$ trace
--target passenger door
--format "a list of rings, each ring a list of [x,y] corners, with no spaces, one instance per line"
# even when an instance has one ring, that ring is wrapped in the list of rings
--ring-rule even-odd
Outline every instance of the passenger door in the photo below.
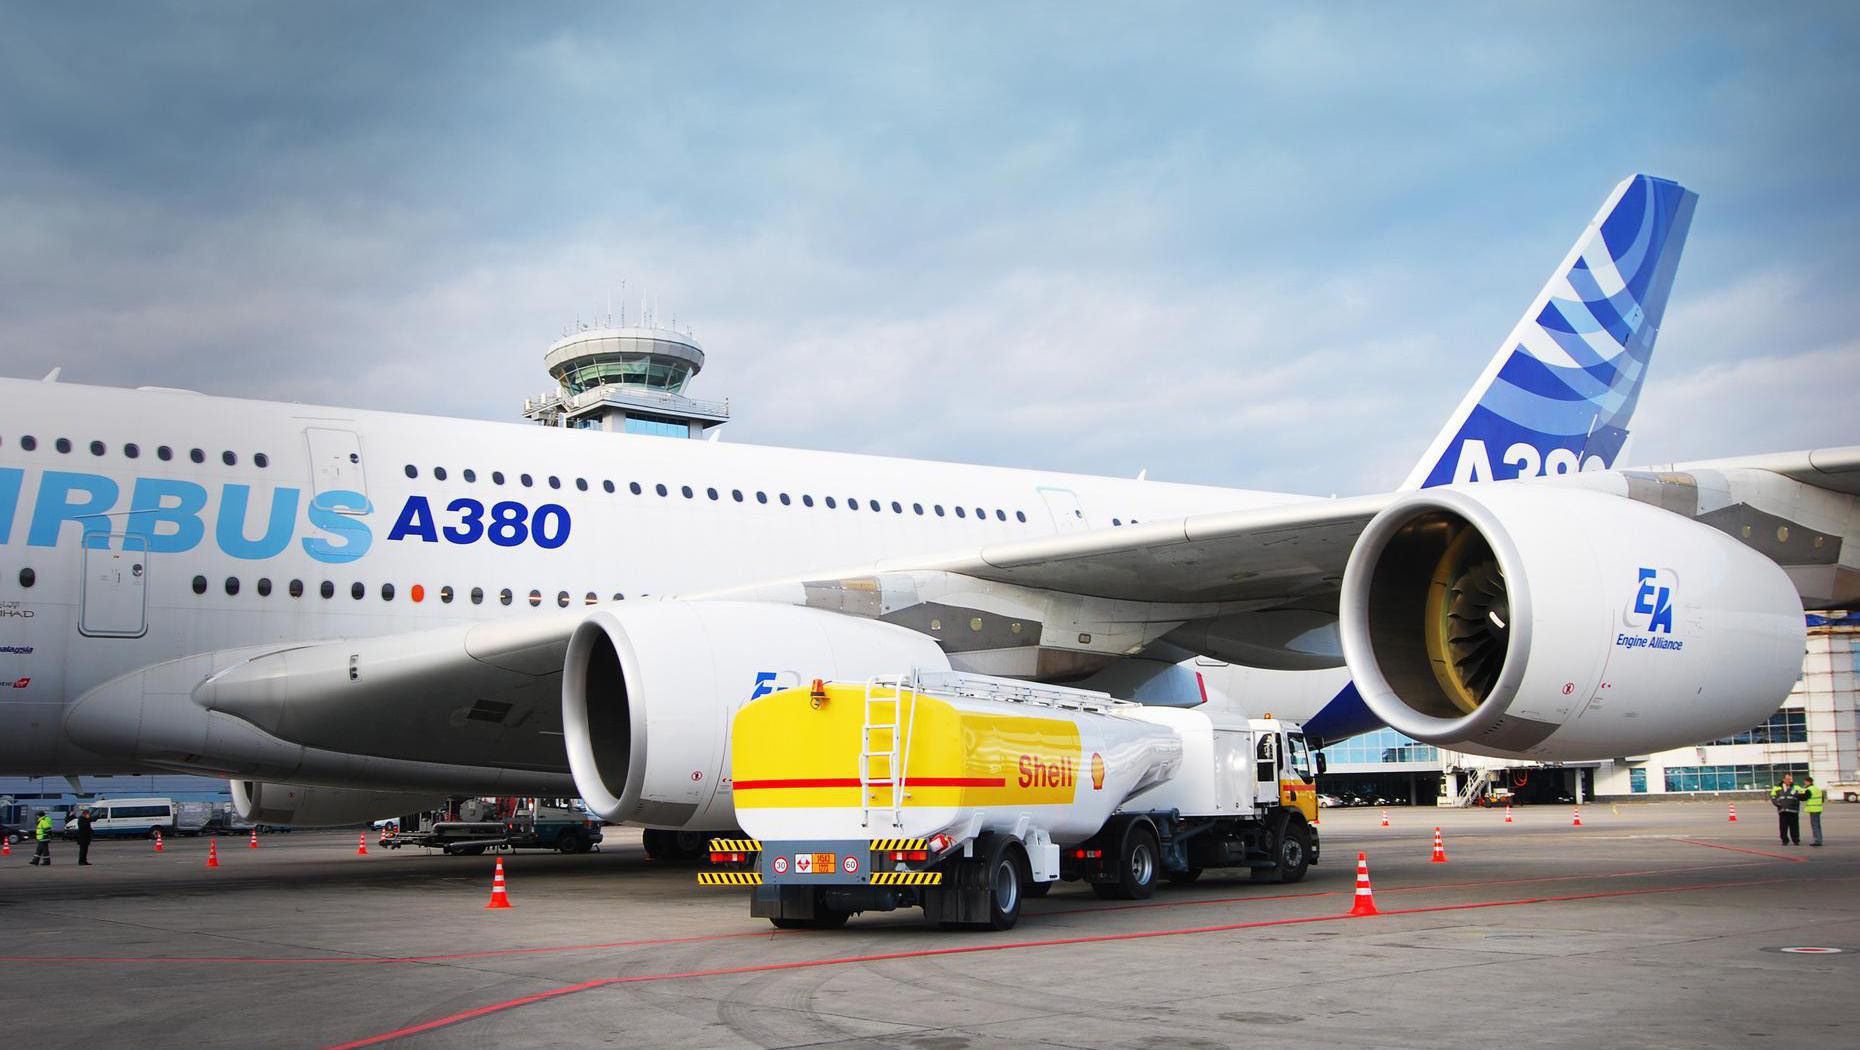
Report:
[[[149,562],[146,536],[93,531],[85,533],[82,546],[83,565],[79,626],[81,634],[92,637],[140,637],[146,633],[146,588]]]
[[[311,467],[311,475],[314,488],[313,497],[331,491],[353,492],[366,496],[365,471],[359,437],[352,431],[310,427],[305,430]]]

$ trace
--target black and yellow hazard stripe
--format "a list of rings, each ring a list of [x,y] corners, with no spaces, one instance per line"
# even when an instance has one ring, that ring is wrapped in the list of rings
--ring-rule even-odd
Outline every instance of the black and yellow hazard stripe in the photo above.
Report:
[[[939,886],[942,879],[942,871],[892,871],[873,873],[870,884],[880,886]]]
[[[927,840],[920,838],[891,838],[872,840],[870,848],[874,851],[918,851],[927,849]]]
[[[749,839],[735,839],[715,838],[710,841],[710,850],[714,852],[731,853],[740,853],[759,852],[762,848],[759,840]]]
[[[761,872],[722,871],[698,872],[697,880],[699,886],[758,886],[762,884]]]

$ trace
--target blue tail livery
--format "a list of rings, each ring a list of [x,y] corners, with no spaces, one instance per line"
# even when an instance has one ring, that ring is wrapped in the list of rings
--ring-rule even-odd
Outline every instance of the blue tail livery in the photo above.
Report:
[[[1639,397],[1698,195],[1677,183],[1640,174],[1619,183],[1403,485],[1407,490],[1457,482],[1499,480],[1611,468],[1625,444],[1629,422]]]

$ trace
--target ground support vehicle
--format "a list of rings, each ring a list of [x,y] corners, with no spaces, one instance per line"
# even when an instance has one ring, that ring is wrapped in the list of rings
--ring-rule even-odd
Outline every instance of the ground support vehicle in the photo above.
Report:
[[[140,797],[136,798],[104,799],[72,806],[63,827],[63,837],[73,838],[77,835],[78,813],[87,809],[92,813],[92,833],[95,838],[138,837],[154,838],[157,832],[172,837],[176,834],[176,805],[170,798]]]
[[[961,673],[915,672],[856,684],[827,684],[770,694],[741,708],[731,728],[731,776],[736,815],[748,838],[715,838],[700,885],[752,887],[751,913],[782,927],[839,927],[854,913],[918,907],[939,924],[1007,929],[1017,922],[1024,898],[1043,894],[1060,879],[1085,881],[1103,898],[1148,897],[1158,877],[1186,883],[1210,868],[1241,868],[1289,882],[1298,880],[1318,857],[1316,774],[1299,727],[1272,719],[1216,721],[1200,711],[1149,707],[1090,692]]]
[[[489,850],[541,849],[569,853],[587,853],[596,849],[603,838],[600,822],[572,799],[512,798],[482,799],[450,799],[444,809],[402,817],[399,823],[384,827],[378,844],[391,849],[412,846],[440,849],[448,854],[477,855]]]

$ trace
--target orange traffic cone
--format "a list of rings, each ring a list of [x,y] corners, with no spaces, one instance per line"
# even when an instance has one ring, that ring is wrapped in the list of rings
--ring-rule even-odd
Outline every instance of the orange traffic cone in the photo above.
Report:
[[[355,855],[362,856],[367,855],[366,842],[366,833],[364,832],[358,836],[358,848]]]
[[[485,909],[504,909],[513,907],[508,901],[503,860],[501,856],[496,859],[496,865],[490,901],[485,905]]]
[[[154,844],[151,852],[160,853],[165,852],[163,838],[161,832],[157,829],[154,834]]]
[[[1434,838],[1433,853],[1430,862],[1437,863],[1445,863],[1449,861],[1446,855],[1440,829],[1436,826]]]
[[[255,826],[251,831],[248,846],[252,849],[259,849],[258,834]]]
[[[0,857],[10,856],[12,852],[10,844],[10,838],[0,837]]]
[[[1730,802],[1729,807],[1728,822],[1733,823],[1737,822],[1738,819],[1734,802]]]
[[[208,868],[218,868],[220,864],[217,854],[217,838],[210,840],[210,850],[205,866]]]
[[[1580,815],[1580,807],[1578,806],[1574,809],[1572,822],[1571,826],[1576,827],[1582,826],[1582,823]]]
[[[1354,902],[1349,916],[1372,916],[1380,914],[1374,902],[1365,853],[1359,851]]]
[[[1512,805],[1508,803],[1506,807],[1504,822],[1507,823],[1513,823]]]
[[[1381,810],[1381,818],[1380,827],[1389,827],[1390,823],[1386,809]]]

